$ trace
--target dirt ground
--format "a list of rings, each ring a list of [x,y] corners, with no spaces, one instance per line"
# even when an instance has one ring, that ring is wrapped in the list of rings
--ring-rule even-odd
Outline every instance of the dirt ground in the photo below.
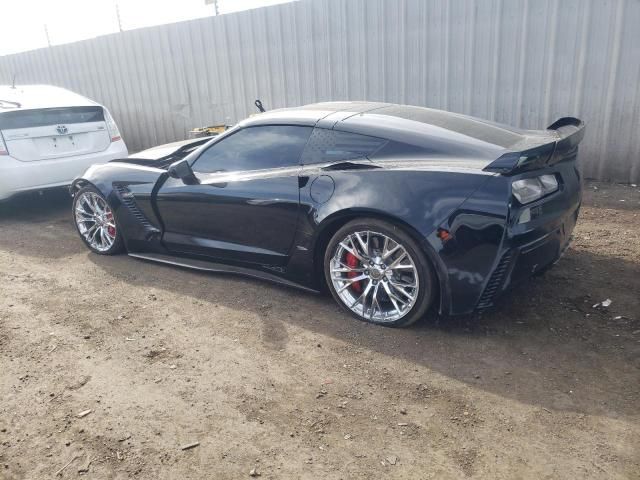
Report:
[[[0,205],[0,479],[78,478],[105,479],[189,479],[268,478],[484,478],[507,479],[640,478],[640,187],[589,183],[573,246],[553,270],[516,290],[492,312],[463,318],[431,318],[410,329],[396,330],[363,324],[342,313],[328,296],[314,295],[244,278],[201,273],[148,263],[124,256],[105,257],[89,254],[72,228],[69,200],[63,192],[23,198]],[[613,301],[608,308],[593,306],[608,298]]]

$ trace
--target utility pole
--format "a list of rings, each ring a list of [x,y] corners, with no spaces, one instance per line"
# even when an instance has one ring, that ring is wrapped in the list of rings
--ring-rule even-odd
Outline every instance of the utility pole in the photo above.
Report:
[[[217,17],[219,14],[218,4],[218,0],[204,0],[205,5],[213,4],[214,8],[214,12]]]
[[[51,47],[50,37],[49,35],[48,28],[46,24],[44,24],[44,30],[48,46],[49,47]]]
[[[117,1],[115,3],[115,7],[116,15],[119,31],[121,32],[123,31],[121,21],[120,13],[119,9],[119,5]]]

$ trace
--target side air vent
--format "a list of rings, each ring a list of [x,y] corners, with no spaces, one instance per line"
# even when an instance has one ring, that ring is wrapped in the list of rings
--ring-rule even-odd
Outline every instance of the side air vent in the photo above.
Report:
[[[497,293],[503,285],[505,277],[513,256],[513,252],[510,250],[504,254],[495,270],[492,274],[478,303],[476,308],[481,309],[488,308],[492,306]]]
[[[136,203],[133,193],[126,187],[118,184],[115,188],[117,192],[118,192],[122,202],[127,208],[130,212],[146,229],[157,230],[139,208]]]

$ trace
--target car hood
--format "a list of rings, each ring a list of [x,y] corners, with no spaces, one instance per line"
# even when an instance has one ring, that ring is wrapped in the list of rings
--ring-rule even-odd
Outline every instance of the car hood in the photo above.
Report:
[[[164,169],[174,162],[183,159],[192,152],[209,141],[212,137],[200,137],[200,138],[184,140],[161,145],[133,154],[126,158],[112,160],[112,162],[127,163]]]

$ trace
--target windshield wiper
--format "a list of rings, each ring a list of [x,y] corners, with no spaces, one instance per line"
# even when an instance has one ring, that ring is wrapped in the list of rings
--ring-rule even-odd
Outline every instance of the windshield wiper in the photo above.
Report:
[[[2,103],[11,105],[15,108],[21,108],[22,105],[18,102],[10,101],[2,99],[0,99],[0,106],[2,106],[4,108],[9,108],[11,107],[6,107],[2,105]]]

